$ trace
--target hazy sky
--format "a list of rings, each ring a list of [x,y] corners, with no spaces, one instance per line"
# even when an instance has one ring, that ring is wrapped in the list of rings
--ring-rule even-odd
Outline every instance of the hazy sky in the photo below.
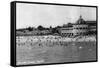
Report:
[[[17,17],[16,21],[17,21],[16,25],[17,29],[20,28],[25,28],[30,26],[37,27],[39,25],[41,25],[45,27],[53,26],[54,27],[58,25],[61,25],[69,23],[67,22],[75,23],[79,17],[80,15],[81,14],[84,20],[96,20],[96,8],[92,7],[81,7],[81,8],[77,6],[66,6],[52,5],[36,4],[31,4],[21,3],[17,3]]]

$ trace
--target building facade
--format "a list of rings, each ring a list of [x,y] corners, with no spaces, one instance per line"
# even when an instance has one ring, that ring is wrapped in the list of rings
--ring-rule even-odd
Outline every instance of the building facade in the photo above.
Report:
[[[82,35],[83,36],[88,34],[88,25],[84,19],[83,19],[81,15],[80,18],[76,21],[77,22],[71,25],[73,26],[69,27],[64,27],[63,29],[63,27],[59,29],[59,34],[60,32],[61,36],[73,37],[77,36],[81,36]]]

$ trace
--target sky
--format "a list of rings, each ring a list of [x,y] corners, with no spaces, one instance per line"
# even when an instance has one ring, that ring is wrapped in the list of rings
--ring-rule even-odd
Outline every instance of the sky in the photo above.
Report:
[[[70,23],[68,22],[74,23],[78,20],[80,15],[82,15],[82,18],[86,21],[96,21],[96,8],[94,7],[81,7],[81,8],[77,6],[69,6],[53,5],[35,4],[17,3],[16,18],[16,29],[22,28],[26,28],[30,26],[31,27],[39,27],[37,26],[42,25],[44,27],[50,27],[50,26],[54,27],[59,25],[60,26],[64,24]]]

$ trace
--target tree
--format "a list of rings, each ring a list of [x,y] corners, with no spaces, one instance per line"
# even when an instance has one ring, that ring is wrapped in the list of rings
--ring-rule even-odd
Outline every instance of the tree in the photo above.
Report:
[[[30,31],[32,31],[34,29],[31,27],[26,28]]]
[[[44,30],[44,27],[40,25],[36,28],[39,30]]]
[[[52,26],[50,26],[50,29],[52,29]]]
[[[52,29],[52,33],[58,33],[58,31],[56,27]]]
[[[56,28],[61,28],[61,26],[57,26]]]
[[[72,27],[72,23],[68,23],[68,25],[67,23],[68,27]]]

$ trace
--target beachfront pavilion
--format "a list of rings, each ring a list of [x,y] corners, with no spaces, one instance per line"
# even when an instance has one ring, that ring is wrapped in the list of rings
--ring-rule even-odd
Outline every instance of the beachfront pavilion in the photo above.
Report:
[[[87,35],[88,31],[88,25],[84,19],[83,19],[81,15],[80,18],[75,22],[77,23],[72,24],[72,27],[68,27],[60,28],[59,31],[61,35],[61,36],[72,37],[81,35],[84,36],[82,35]]]

